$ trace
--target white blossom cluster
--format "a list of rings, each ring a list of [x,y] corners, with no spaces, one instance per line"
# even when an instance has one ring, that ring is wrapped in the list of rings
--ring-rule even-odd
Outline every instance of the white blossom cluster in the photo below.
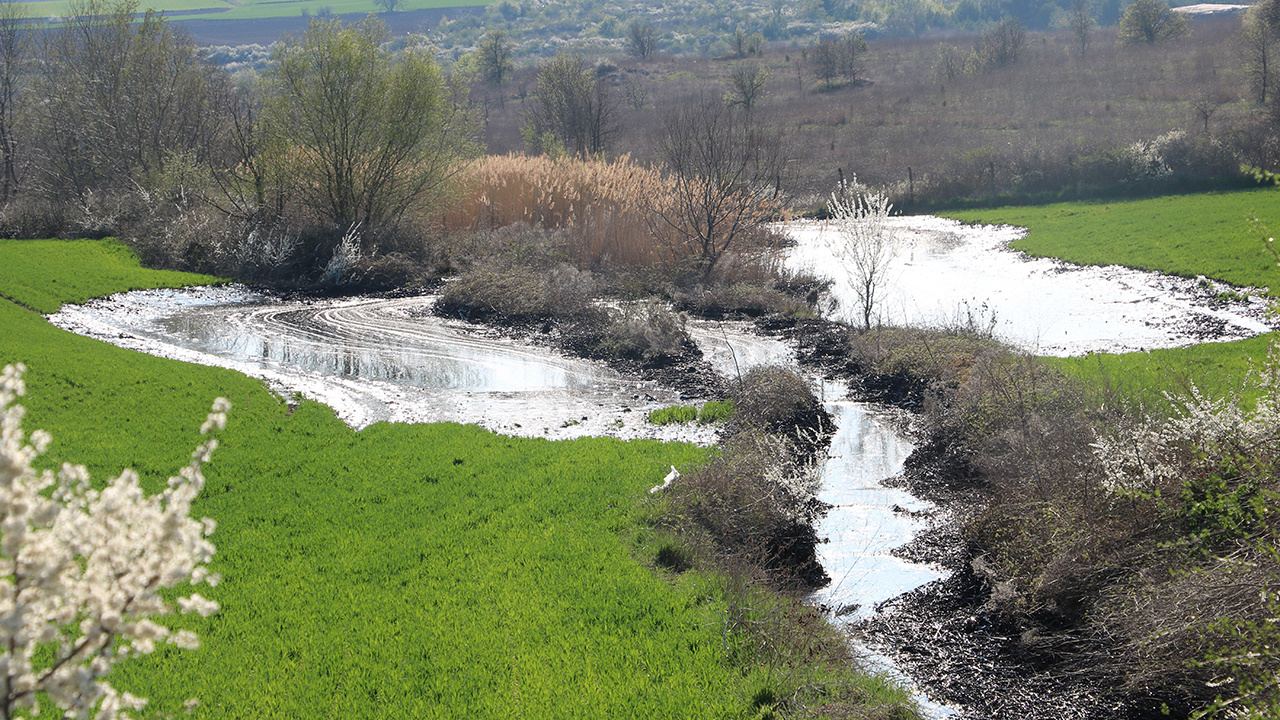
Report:
[[[1192,385],[1189,398],[1178,403],[1179,415],[1159,425],[1145,424],[1107,436],[1100,436],[1091,446],[1103,469],[1107,487],[1117,493],[1153,493],[1168,488],[1179,488],[1188,479],[1218,471],[1223,460],[1274,451],[1280,443],[1280,399],[1274,391],[1259,399],[1253,411],[1242,410],[1239,397],[1231,396],[1215,400],[1205,397]]]
[[[45,450],[52,438],[45,431],[34,431],[26,444],[21,424],[25,409],[14,401],[25,392],[22,364],[6,366],[0,379],[3,439],[0,445],[0,652],[0,718],[8,719],[19,708],[34,716],[39,710],[36,693],[42,693],[69,717],[127,718],[147,701],[115,689],[103,679],[115,664],[130,657],[151,653],[160,642],[190,649],[199,646],[196,634],[186,630],[172,631],[154,620],[174,610],[157,591],[189,583],[215,585],[220,579],[206,566],[216,550],[207,538],[215,528],[214,520],[190,518],[191,504],[205,483],[201,468],[217,445],[212,437],[194,450],[191,460],[161,493],[149,496],[140,488],[138,474],[127,469],[100,491],[91,488],[85,467],[64,464],[58,473],[34,470],[31,462]],[[207,616],[218,610],[217,603],[194,593],[176,600],[180,610]],[[224,428],[229,402],[219,397],[200,430],[204,434]]]
[[[901,249],[896,229],[887,223],[893,207],[884,193],[870,193],[854,179],[851,183],[842,182],[828,200],[828,207],[833,217],[832,223],[838,232],[828,240],[830,250],[846,274],[857,299],[865,328],[869,329],[877,312],[881,289],[885,282],[889,266]]]

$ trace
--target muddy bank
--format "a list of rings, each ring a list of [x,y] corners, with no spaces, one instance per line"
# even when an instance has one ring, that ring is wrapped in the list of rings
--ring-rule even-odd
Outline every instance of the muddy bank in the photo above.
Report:
[[[635,351],[609,351],[606,339],[608,321],[604,313],[529,319],[518,317],[514,318],[495,312],[478,312],[474,306],[452,303],[442,298],[431,307],[430,312],[439,317],[463,320],[494,330],[511,339],[552,348],[571,356],[602,362],[622,375],[657,384],[676,392],[680,400],[707,399],[724,399],[728,388],[726,381],[705,359],[697,343],[689,336],[682,337],[675,352],[650,353]]]
[[[983,513],[988,501],[980,476],[970,465],[970,459],[943,435],[932,434],[908,412],[899,424],[918,443],[904,464],[902,473],[885,483],[935,505],[932,509],[894,508],[900,514],[926,520],[928,528],[891,554],[902,559],[943,568],[947,576],[886,600],[848,625],[856,640],[893,661],[938,702],[964,708],[959,717],[1017,720],[1104,719],[1161,717],[1166,707],[1173,717],[1186,717],[1191,708],[1178,692],[1147,687],[1140,695],[1124,688],[1113,667],[1100,672],[1097,660],[1111,650],[1105,639],[1089,637],[1076,627],[1048,627],[1011,614],[1001,605],[1013,592],[983,560],[983,548],[964,535],[963,528]],[[832,322],[768,317],[755,322],[760,332],[796,343],[798,361],[822,375],[847,382],[852,397],[919,412],[931,382],[908,374],[874,374],[850,356],[849,328]]]

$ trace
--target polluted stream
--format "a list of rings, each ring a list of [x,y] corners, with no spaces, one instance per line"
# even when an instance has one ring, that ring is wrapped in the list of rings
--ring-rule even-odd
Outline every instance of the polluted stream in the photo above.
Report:
[[[358,429],[377,422],[470,422],[502,434],[562,439],[591,435],[714,443],[716,428],[697,424],[656,426],[646,422],[648,412],[681,401],[678,392],[622,375],[600,363],[568,357],[472,324],[432,316],[433,296],[395,298],[285,299],[236,285],[168,290],[133,291],[64,308],[48,320],[73,332],[162,357],[233,369],[261,379],[286,399],[301,395],[327,404],[348,424]],[[1039,354],[1064,355],[1185,345],[1210,339],[1233,339],[1268,331],[1261,301],[1209,304],[1217,285],[1118,268],[1080,268],[1053,261],[1031,260],[1006,248],[1018,229],[963,226],[953,221],[924,216],[894,219],[903,248],[890,266],[883,307],[885,319],[924,324],[981,324],[1014,343]],[[888,411],[847,399],[844,385],[815,378],[813,383],[838,425],[822,473],[821,500],[832,506],[819,526],[819,557],[833,581],[810,598],[843,624],[872,618],[880,604],[943,576],[940,569],[899,558],[892,553],[928,526],[934,507],[884,483],[900,475],[913,446],[897,432]],[[796,364],[793,350],[783,342],[754,335],[748,323],[690,321],[688,328],[712,367],[730,381],[756,364]],[[830,277],[835,268],[828,245],[834,232],[824,224],[802,223],[787,227],[797,242],[788,259],[789,267]],[[927,717],[963,716],[963,709],[938,705],[892,664],[893,649],[858,645],[870,665],[911,688]],[[856,304],[847,278],[836,272],[831,313],[849,319]]]

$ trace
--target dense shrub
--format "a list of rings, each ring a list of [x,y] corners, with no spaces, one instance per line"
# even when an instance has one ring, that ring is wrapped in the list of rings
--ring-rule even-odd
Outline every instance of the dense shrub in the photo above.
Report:
[[[763,433],[786,438],[803,457],[811,457],[829,441],[834,425],[830,415],[822,406],[805,379],[792,369],[777,365],[762,365],[749,369],[731,390],[735,411],[726,428],[726,435]]]
[[[827,580],[814,552],[817,540],[813,525],[825,508],[816,498],[820,484],[817,466],[793,460],[795,449],[787,439],[751,429],[737,434],[723,444],[720,453],[712,460],[681,477],[670,489],[670,505],[661,522],[687,537],[691,548],[706,544],[721,562],[730,557],[765,569],[777,583],[819,585]]]

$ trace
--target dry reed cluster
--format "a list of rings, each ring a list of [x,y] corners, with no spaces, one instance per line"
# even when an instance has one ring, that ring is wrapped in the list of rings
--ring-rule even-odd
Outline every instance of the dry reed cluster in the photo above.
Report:
[[[655,170],[636,163],[625,155],[611,162],[512,154],[482,158],[472,162],[463,174],[462,191],[445,215],[446,229],[491,229],[521,223],[569,231],[571,258],[584,270],[610,264],[647,265],[663,260],[660,244],[651,231],[653,203],[669,194],[670,182]]]

